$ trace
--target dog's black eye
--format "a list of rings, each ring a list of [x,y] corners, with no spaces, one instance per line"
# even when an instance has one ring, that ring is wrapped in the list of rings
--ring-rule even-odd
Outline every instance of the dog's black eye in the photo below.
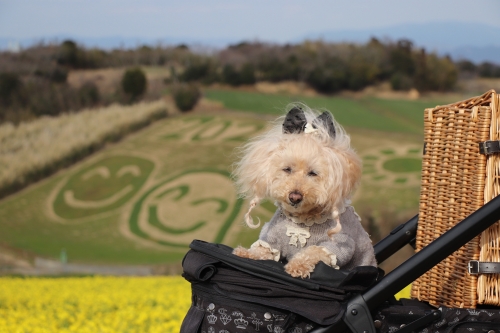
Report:
[[[310,171],[308,174],[308,176],[312,176],[313,177],[317,176],[317,173],[313,171]]]
[[[287,173],[291,173],[291,171],[292,171],[290,167],[287,167],[282,170]]]

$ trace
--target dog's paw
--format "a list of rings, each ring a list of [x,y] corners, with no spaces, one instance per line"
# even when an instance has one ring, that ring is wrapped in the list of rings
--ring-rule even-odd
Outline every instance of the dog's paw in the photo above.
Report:
[[[299,277],[303,279],[305,278],[309,278],[311,273],[314,271],[315,265],[314,263],[304,261],[300,260],[293,260],[293,259],[286,265],[285,266],[285,271],[289,274],[294,277]]]
[[[238,246],[233,250],[233,254],[234,254],[240,257],[245,258],[257,260],[275,260],[275,254],[269,249],[262,247],[253,247],[253,245],[250,249],[246,249],[240,246]]]
[[[253,259],[251,255],[251,254],[250,250],[246,249],[241,246],[239,246],[235,248],[232,253],[237,256],[244,258],[248,258]]]
[[[330,266],[338,268],[336,265],[336,256],[322,246],[309,246],[300,252],[294,255],[285,267],[285,271],[289,274],[294,277],[308,278],[315,268],[317,264],[321,261],[325,263]]]

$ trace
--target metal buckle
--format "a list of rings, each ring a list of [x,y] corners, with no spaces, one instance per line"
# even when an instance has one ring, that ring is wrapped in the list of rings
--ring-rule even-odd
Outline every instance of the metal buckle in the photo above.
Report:
[[[486,141],[484,142],[480,142],[479,144],[479,148],[480,154],[486,154],[487,156],[488,152],[488,149],[486,145]]]
[[[479,274],[479,261],[475,260],[470,260],[468,264],[468,270],[469,274],[474,275]]]
[[[496,140],[487,140],[489,141],[479,142],[479,150],[480,154],[488,155],[500,152],[500,141]]]

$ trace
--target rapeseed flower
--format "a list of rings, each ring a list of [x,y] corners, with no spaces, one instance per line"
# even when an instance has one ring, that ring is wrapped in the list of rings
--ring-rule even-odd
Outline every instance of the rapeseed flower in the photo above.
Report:
[[[113,333],[117,332],[138,333],[156,332],[169,333],[178,333],[183,319],[191,303],[191,294],[189,284],[181,277],[114,277],[20,278],[6,277],[0,278],[0,333],[67,333],[72,332],[87,333]]]

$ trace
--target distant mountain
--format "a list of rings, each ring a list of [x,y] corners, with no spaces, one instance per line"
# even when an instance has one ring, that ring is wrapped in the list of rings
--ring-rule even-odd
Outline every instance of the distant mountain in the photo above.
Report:
[[[457,60],[464,59],[470,60],[475,63],[479,63],[487,61],[495,63],[500,65],[500,46],[489,46],[481,47],[466,46],[447,50],[439,53],[449,54],[452,58]]]
[[[367,41],[373,36],[381,40],[388,39],[395,41],[401,39],[408,39],[414,42],[417,47],[423,47],[429,51],[434,51],[440,54],[449,54],[452,58],[457,59],[465,58],[475,62],[490,61],[495,62],[500,64],[500,27],[495,27],[479,23],[457,22],[428,22],[430,23],[410,24],[404,24],[372,29],[327,31],[315,33],[311,33],[298,40],[311,39],[320,39],[330,42],[348,42],[363,43]]]
[[[343,42],[366,43],[372,36],[381,40],[389,39],[394,41],[405,38],[413,41],[416,47],[422,47],[431,52],[436,52],[442,55],[447,54],[456,60],[461,59],[468,59],[476,63],[488,61],[500,64],[500,28],[479,23],[459,22],[429,22],[427,23],[411,23],[370,29],[354,30],[344,30],[317,32],[310,33],[290,41],[299,43],[307,39],[320,39],[330,42]],[[87,47],[96,47],[104,49],[121,48],[132,48],[142,45],[173,45],[184,44],[209,48],[222,48],[241,41],[236,39],[213,38],[201,40],[196,38],[168,37],[162,38],[129,37],[119,36],[92,37],[70,36],[59,35],[42,38],[31,38],[17,39],[5,37],[0,37],[0,50],[25,48],[40,42],[51,43],[59,43],[66,39],[72,39]]]

